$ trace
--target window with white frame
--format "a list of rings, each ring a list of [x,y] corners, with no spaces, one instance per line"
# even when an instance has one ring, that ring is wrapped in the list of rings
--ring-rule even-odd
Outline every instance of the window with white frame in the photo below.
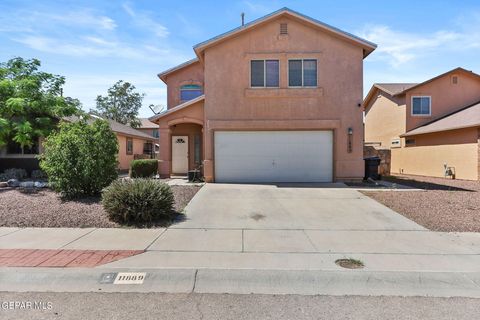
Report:
[[[317,59],[293,59],[289,60],[288,71],[288,83],[289,87],[317,87]]]
[[[401,140],[397,138],[393,139],[391,141],[391,147],[394,148],[401,147]]]
[[[279,60],[251,60],[251,87],[279,87]]]
[[[413,96],[412,99],[412,115],[427,115],[427,116],[431,114],[431,97],[427,96]]]

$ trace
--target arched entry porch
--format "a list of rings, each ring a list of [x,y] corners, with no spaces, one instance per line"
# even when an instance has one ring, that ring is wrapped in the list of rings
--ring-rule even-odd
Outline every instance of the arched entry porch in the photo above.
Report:
[[[203,99],[194,99],[183,104],[168,110],[164,113],[151,120],[159,125],[159,142],[160,146],[159,155],[159,173],[161,177],[169,177],[173,175],[186,175],[190,170],[197,169],[202,169],[202,165],[204,157],[204,140],[203,129],[204,125],[203,118]]]

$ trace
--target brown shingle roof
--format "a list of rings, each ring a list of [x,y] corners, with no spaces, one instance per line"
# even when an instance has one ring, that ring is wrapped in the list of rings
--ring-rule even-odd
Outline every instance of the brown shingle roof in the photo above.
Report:
[[[419,83],[376,83],[375,86],[393,96],[394,95],[398,94],[408,89],[417,85]]]
[[[147,118],[140,118],[141,125],[140,125],[139,129],[154,129],[158,128],[158,125],[152,122]]]
[[[139,138],[151,140],[155,140],[154,137],[145,133],[135,129],[127,125],[122,124],[110,119],[105,119],[109,124],[111,129],[115,132],[122,135],[131,136]],[[77,116],[71,116],[69,117],[64,117],[63,119],[64,121],[73,122],[80,120]],[[88,123],[92,123],[96,118],[104,119],[94,115],[91,115],[87,120]]]
[[[476,103],[454,112],[441,118],[414,129],[402,135],[402,137],[430,133],[452,130],[473,127],[480,126],[480,101]]]

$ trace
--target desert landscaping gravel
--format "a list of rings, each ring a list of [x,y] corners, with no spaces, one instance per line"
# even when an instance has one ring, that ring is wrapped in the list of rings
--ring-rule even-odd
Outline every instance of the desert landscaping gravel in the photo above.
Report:
[[[426,177],[401,176],[389,178],[389,181],[410,186],[425,190],[423,191],[363,191],[364,194],[372,198],[421,225],[433,231],[458,232],[480,232],[480,181],[455,180]]]
[[[100,202],[100,198],[96,197],[65,201],[60,198],[58,194],[48,189],[44,189],[35,193],[23,193],[17,189],[3,188],[0,191],[0,227],[90,227],[107,228],[122,227],[117,223],[110,221]],[[172,190],[175,198],[175,210],[180,213],[201,187],[193,186],[172,186]]]

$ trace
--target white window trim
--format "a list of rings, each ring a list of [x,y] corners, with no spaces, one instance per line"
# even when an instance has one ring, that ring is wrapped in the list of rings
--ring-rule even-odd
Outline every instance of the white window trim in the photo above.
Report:
[[[280,69],[281,71],[280,65],[280,61],[279,59],[252,59],[250,60],[249,71],[249,88],[252,89],[276,89],[280,88]],[[267,87],[266,84],[266,60],[271,61],[278,61],[278,81],[279,85],[275,87]],[[263,82],[263,86],[252,86],[252,61],[263,61],[264,69]]]
[[[432,108],[432,100],[431,96],[422,95],[420,96],[412,96],[411,99],[411,116],[416,117],[427,117],[431,116]],[[429,98],[429,113],[427,114],[414,114],[413,109],[413,99],[416,98]]]
[[[288,59],[287,74],[287,84],[288,88],[318,88],[318,59],[316,58],[290,58],[292,59]],[[289,62],[292,61],[296,61],[299,60],[302,62],[302,75],[301,79],[302,81],[302,85],[300,86],[290,86],[289,83]],[[304,86],[304,60],[315,60],[316,62],[316,71],[317,85],[315,86]]]
[[[401,146],[401,139],[399,138],[395,138],[391,139],[390,147],[393,148],[400,148]],[[394,142],[398,142],[399,143],[394,143]]]

